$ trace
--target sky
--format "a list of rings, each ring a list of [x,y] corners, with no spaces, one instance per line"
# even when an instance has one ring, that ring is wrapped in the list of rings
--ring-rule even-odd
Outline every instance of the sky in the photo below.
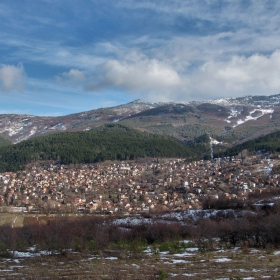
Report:
[[[59,116],[123,104],[139,99],[151,102],[182,101],[186,102],[252,95],[270,95],[280,93],[280,0],[140,0],[0,0],[0,114],[28,114],[40,116]]]

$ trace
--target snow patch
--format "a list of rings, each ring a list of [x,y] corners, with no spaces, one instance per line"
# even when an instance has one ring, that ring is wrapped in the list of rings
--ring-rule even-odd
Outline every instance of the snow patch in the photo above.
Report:
[[[213,145],[223,144],[223,142],[220,142],[215,139],[211,137],[210,138],[210,144]]]
[[[50,129],[53,130],[66,130],[66,127],[64,123],[62,122],[56,125],[51,127]]]
[[[254,109],[251,111],[249,113],[245,118],[239,119],[236,122],[233,126],[233,128],[234,128],[248,121],[253,120],[257,120],[263,116],[267,114],[270,114],[270,120],[272,117],[272,115],[274,111],[274,109],[265,109],[257,108],[259,109]],[[236,109],[237,108],[230,108],[231,112],[229,117],[226,119],[224,120],[228,123],[232,123],[232,118],[237,118],[241,113],[241,111]],[[259,113],[257,116],[253,116],[256,112],[260,112]]]
[[[232,260],[228,258],[218,258],[220,259],[216,259],[215,262],[228,262]]]
[[[118,118],[120,119],[114,119],[113,122],[118,122],[122,120],[122,118]]]
[[[109,260],[117,260],[119,258],[115,257],[107,257],[104,259]]]
[[[38,128],[36,126],[32,128],[29,134],[29,137],[35,134],[36,133]]]
[[[174,259],[171,261],[174,263],[187,263],[190,261],[182,260],[178,259],[180,260]]]

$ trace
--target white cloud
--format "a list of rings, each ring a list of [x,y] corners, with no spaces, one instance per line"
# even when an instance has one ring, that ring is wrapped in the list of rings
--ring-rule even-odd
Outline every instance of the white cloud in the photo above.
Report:
[[[255,54],[249,57],[239,56],[235,56],[229,61],[218,62],[216,61],[207,62],[193,73],[190,77],[191,82],[189,86],[188,93],[192,94],[197,93],[204,99],[208,95],[212,97],[229,96],[239,96],[251,94],[253,95],[270,94],[275,94],[280,92],[280,51],[278,50],[268,56],[259,54]]]
[[[60,84],[60,86],[66,86],[74,88],[79,87],[83,87],[84,83],[87,81],[88,77],[88,75],[86,71],[82,71],[77,69],[71,69],[67,72],[64,72],[56,76],[55,77],[57,84]]]
[[[222,61],[214,60],[206,62],[199,67],[191,69],[185,72],[180,72],[181,68],[180,66],[176,69],[173,64],[154,59],[150,59],[146,58],[142,55],[129,55],[130,60],[109,60],[100,67],[97,76],[92,76],[89,83],[84,87],[89,91],[95,91],[107,88],[117,88],[136,94],[150,101],[157,101],[178,100],[187,101],[202,99],[210,99],[219,97],[270,94],[275,94],[280,92],[280,49],[268,56],[257,54],[248,57],[242,56],[235,56],[228,60]]]
[[[26,75],[22,64],[17,65],[19,66],[1,64],[0,67],[0,78],[1,90],[5,92],[10,92],[8,91],[15,90],[20,91],[24,90],[25,86]]]
[[[62,76],[68,80],[72,81],[76,83],[77,82],[81,82],[85,81],[86,77],[86,75],[84,71],[81,71],[77,69],[72,69],[68,72],[66,72],[62,73]]]
[[[95,91],[104,88],[119,88],[133,93],[137,92],[143,94],[144,92],[146,96],[157,95],[156,97],[162,101],[166,100],[172,89],[176,88],[182,84],[181,78],[177,71],[167,64],[156,59],[150,59],[136,56],[136,54],[132,54],[127,57],[133,60],[117,61],[119,60],[110,60],[99,67],[97,79],[93,76],[92,79],[87,85],[85,89],[89,91]],[[161,92],[162,93],[161,97],[156,94]]]

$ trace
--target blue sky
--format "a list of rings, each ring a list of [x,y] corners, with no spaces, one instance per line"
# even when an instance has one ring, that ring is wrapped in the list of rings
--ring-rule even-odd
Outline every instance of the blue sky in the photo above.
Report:
[[[274,0],[156,0],[152,1],[136,0],[1,0],[0,5],[0,110],[1,114],[12,113],[55,116],[81,112],[102,107],[114,106],[140,99],[152,102],[202,100],[249,95],[267,95],[280,93],[280,1]]]

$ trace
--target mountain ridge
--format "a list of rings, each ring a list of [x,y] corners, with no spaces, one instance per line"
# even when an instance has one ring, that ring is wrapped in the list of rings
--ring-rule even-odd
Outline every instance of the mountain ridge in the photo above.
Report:
[[[259,135],[269,133],[277,130],[280,125],[280,94],[266,96],[247,96],[235,98],[221,98],[212,100],[185,102],[162,102],[152,103],[139,99],[133,101],[128,103],[112,107],[101,108],[57,117],[9,114],[4,114],[0,115],[0,135],[14,143],[18,143],[33,137],[59,132],[74,131],[86,131],[94,129],[99,126],[110,123],[121,123],[135,128],[139,130],[162,134],[166,134],[177,138],[182,141],[188,141],[207,133],[219,138],[223,138],[224,142],[228,142],[234,144]]]

